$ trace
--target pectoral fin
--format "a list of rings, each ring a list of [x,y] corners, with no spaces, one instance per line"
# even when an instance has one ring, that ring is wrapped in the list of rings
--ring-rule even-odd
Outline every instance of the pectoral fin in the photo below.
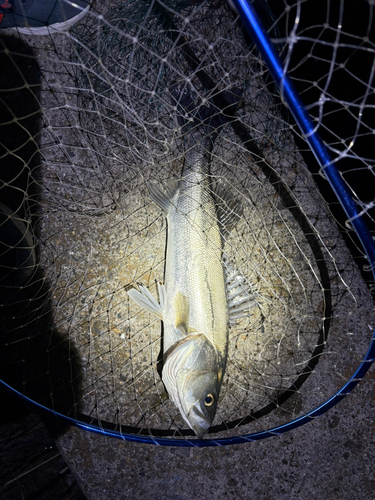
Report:
[[[180,292],[177,292],[174,298],[173,304],[175,313],[175,327],[179,329],[182,333],[187,334],[189,330],[188,326],[189,312],[189,303],[188,298]]]
[[[127,291],[129,297],[133,300],[143,309],[153,314],[160,319],[163,320],[163,313],[165,301],[165,294],[166,294],[164,285],[158,284],[158,288],[160,300],[160,305],[147,288],[141,285],[140,288],[140,292],[135,289],[131,289]]]

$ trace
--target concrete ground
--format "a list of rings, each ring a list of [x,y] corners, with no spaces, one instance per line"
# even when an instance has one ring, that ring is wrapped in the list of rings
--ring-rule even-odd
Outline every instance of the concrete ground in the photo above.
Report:
[[[87,498],[91,500],[123,500],[128,499],[179,500],[216,498],[223,499],[229,498],[263,500],[273,499],[282,500],[373,500],[375,496],[375,474],[374,470],[375,450],[375,398],[374,387],[375,371],[373,367],[362,383],[347,397],[327,413],[310,423],[280,436],[252,443],[215,448],[187,448],[163,447],[127,442],[72,428],[58,440],[58,447],[70,467]]]

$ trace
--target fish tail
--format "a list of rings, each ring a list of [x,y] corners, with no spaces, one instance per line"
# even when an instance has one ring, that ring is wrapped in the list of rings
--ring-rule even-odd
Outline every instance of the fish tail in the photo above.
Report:
[[[177,119],[183,133],[197,130],[205,136],[209,135],[212,141],[215,139],[223,125],[234,119],[234,115],[239,103],[240,90],[226,91],[217,94],[208,99],[202,99],[192,87],[185,84],[174,84],[170,90],[171,96],[177,107]]]

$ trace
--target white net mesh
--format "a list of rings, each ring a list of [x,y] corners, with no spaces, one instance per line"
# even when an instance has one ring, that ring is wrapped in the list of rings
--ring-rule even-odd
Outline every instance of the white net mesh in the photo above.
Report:
[[[148,195],[145,180],[163,183],[180,177],[184,154],[183,142],[170,89],[175,82],[191,85],[200,96],[219,106],[222,91],[235,91],[241,96],[235,120],[225,126],[215,142],[211,172],[215,181],[228,186],[243,207],[243,216],[225,242],[224,252],[259,295],[258,305],[230,329],[228,366],[212,431],[217,437],[247,433],[287,422],[322,403],[340,388],[364,355],[373,329],[373,304],[370,292],[371,276],[356,238],[333,199],[297,129],[282,104],[263,63],[233,11],[223,1],[164,1],[94,3],[88,15],[67,33],[40,37],[14,34],[0,39],[3,65],[0,92],[2,111],[1,170],[2,234],[2,292],[3,330],[1,338],[2,378],[18,390],[47,407],[81,420],[92,419],[138,433],[168,436],[191,435],[161,383],[161,323],[129,300],[126,290],[140,282],[156,295],[156,283],[163,281],[166,234],[165,218]],[[255,2],[306,105],[368,224],[373,224],[374,208],[374,51],[372,1],[364,1],[354,7],[345,2]],[[11,230],[19,236],[17,241],[7,239]],[[35,246],[36,256],[26,250]]]

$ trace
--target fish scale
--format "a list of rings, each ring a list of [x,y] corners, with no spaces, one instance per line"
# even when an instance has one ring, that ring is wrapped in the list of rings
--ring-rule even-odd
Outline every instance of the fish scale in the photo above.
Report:
[[[201,139],[201,147],[194,149],[188,149],[185,158],[184,174],[172,203],[167,217],[168,223],[168,237],[165,282],[168,293],[166,312],[164,319],[166,332],[172,332],[177,314],[174,306],[176,294],[180,293],[187,297],[189,306],[188,327],[198,333],[203,333],[225,357],[227,350],[228,312],[226,296],[224,271],[221,256],[221,237],[215,204],[211,192],[209,175],[205,171],[206,158],[212,148],[212,141],[206,137]],[[166,350],[178,340],[175,335],[165,335],[164,341]]]

